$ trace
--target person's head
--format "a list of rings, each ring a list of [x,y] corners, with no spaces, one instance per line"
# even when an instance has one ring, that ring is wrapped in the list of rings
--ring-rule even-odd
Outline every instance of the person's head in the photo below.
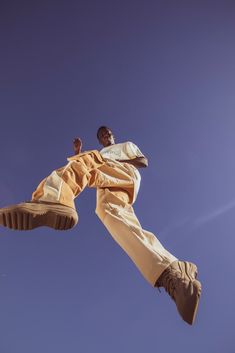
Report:
[[[97,136],[99,143],[105,147],[115,144],[115,139],[113,134],[111,130],[106,126],[100,126],[97,132]]]

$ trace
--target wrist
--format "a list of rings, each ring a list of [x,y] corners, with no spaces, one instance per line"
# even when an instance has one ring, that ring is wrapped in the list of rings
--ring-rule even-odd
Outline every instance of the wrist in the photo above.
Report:
[[[74,153],[75,155],[81,153],[81,149],[74,149]]]

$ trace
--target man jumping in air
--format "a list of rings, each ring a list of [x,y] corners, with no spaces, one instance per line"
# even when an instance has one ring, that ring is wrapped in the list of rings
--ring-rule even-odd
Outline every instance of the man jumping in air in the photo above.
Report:
[[[74,200],[83,190],[86,186],[97,188],[97,198],[96,213],[114,239],[130,257],[144,277],[153,287],[163,287],[175,302],[179,313],[186,322],[192,325],[196,316],[201,290],[201,284],[197,279],[197,267],[194,263],[179,260],[164,248],[154,234],[143,229],[136,216],[132,206],[137,197],[141,179],[138,168],[147,167],[148,163],[147,159],[133,142],[116,143],[112,132],[107,126],[101,126],[98,130],[97,135],[98,141],[103,147],[101,151],[93,150],[82,153],[82,142],[80,138],[76,138],[73,143],[75,155],[69,158],[66,165],[54,171],[42,181],[32,195],[32,201],[18,204],[0,209],[0,224],[9,228],[20,230],[28,230],[42,226],[47,226],[59,230],[71,229],[78,221],[78,216],[75,207]]]

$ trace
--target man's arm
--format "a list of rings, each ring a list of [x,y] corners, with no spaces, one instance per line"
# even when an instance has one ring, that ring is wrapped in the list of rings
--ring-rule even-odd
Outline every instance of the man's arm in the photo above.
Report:
[[[82,145],[82,140],[79,138],[75,138],[73,141],[73,145],[74,153],[75,155],[81,153]]]
[[[144,168],[148,166],[148,159],[145,157],[137,157],[133,159],[123,160],[118,160],[119,162],[128,163],[133,165],[137,168]]]

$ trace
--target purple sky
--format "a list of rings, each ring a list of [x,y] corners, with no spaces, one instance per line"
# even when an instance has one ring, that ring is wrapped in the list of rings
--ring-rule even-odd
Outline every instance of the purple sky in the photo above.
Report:
[[[166,248],[181,259],[194,261],[198,265],[203,292],[195,325],[191,328],[178,317],[174,304],[167,295],[151,288],[128,258],[112,239],[95,214],[95,190],[88,189],[76,200],[80,221],[75,229],[65,232],[42,228],[29,232],[11,231],[2,227],[0,237],[0,353],[94,353],[147,352],[234,353],[235,301],[234,263],[235,227],[234,151],[235,147],[235,1],[229,1],[84,1],[2,1],[0,7],[0,102],[1,124],[0,152],[1,158],[0,207],[28,199],[39,181],[56,168],[66,164],[66,157],[72,155],[72,139],[78,135],[83,139],[84,149],[99,148],[96,138],[96,129],[104,123],[113,129],[118,142],[132,140],[149,159],[149,167],[142,171],[142,183],[135,210],[144,228],[155,233]]]

